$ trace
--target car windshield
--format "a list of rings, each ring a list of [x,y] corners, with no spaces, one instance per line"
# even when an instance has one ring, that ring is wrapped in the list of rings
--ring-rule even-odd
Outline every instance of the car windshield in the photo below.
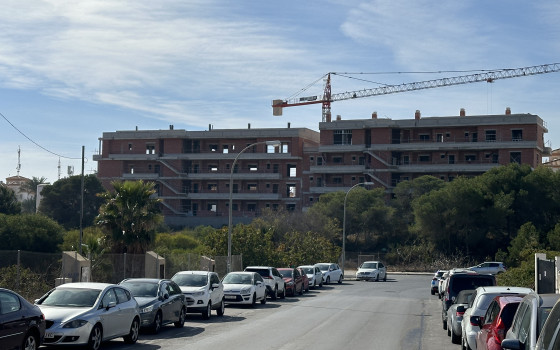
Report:
[[[319,264],[317,265],[321,271],[328,271],[330,266],[329,264]]]
[[[291,278],[293,275],[293,270],[279,270],[280,274],[284,277],[286,277]]]
[[[368,269],[377,269],[377,263],[373,262],[367,263],[369,262],[366,262],[362,264],[361,268]]]
[[[465,278],[462,276],[458,276],[455,279],[451,289],[452,289],[453,293],[457,293],[462,290],[467,289],[475,289],[482,286],[490,286],[494,285],[494,280],[485,276],[465,276]]]
[[[92,307],[95,303],[101,291],[97,289],[65,288],[60,288],[54,290],[44,299],[39,304],[47,306],[70,307]]]
[[[207,279],[208,281],[207,275],[187,274],[179,274],[172,277],[172,280],[180,286],[191,287],[202,287],[207,285]]]
[[[224,277],[222,283],[227,284],[252,284],[252,276],[248,274],[229,274]]]
[[[314,269],[311,267],[305,267],[301,269],[307,274],[312,274],[314,273]]]
[[[131,282],[124,282],[120,284],[129,289],[134,297],[157,297],[158,287],[158,282],[135,282],[129,281]]]
[[[268,269],[250,268],[246,268],[246,270],[244,271],[255,272],[259,273],[262,277],[266,278],[270,276],[270,273]]]

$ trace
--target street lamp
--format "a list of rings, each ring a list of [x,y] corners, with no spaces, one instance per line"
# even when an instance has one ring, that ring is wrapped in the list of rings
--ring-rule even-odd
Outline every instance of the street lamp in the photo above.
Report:
[[[236,163],[241,154],[250,148],[256,145],[262,144],[266,144],[268,146],[279,147],[282,142],[275,140],[273,141],[262,141],[253,143],[247,146],[238,153],[233,162],[231,168],[229,188],[229,205],[228,212],[229,210],[228,229],[228,245],[227,268],[227,273],[231,272],[232,254],[232,204],[233,182],[233,175]]]
[[[370,185],[374,185],[374,183],[372,182],[364,182],[362,183],[358,183],[351,187],[346,193],[344,201],[343,210],[343,236],[342,247],[343,251],[342,256],[342,274],[344,277],[344,271],[345,271],[344,267],[345,261],[345,256],[346,228],[346,204],[348,195],[352,189],[353,189],[358,186],[363,185],[365,186]]]

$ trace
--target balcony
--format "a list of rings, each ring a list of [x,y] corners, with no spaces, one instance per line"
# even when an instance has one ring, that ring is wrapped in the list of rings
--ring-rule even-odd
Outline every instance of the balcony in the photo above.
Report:
[[[321,174],[342,174],[346,173],[350,174],[355,173],[362,173],[366,170],[365,165],[348,165],[341,164],[337,165],[328,165],[310,166],[310,173]]]

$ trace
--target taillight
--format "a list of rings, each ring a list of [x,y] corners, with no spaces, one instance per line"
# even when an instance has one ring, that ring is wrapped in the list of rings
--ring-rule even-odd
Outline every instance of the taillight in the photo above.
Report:
[[[474,326],[478,327],[479,325],[478,321],[479,322],[482,323],[484,318],[483,316],[471,316],[469,321],[472,326]]]
[[[504,338],[506,330],[505,324],[503,322],[501,318],[499,318],[497,323],[494,335],[494,338],[498,344],[501,344],[501,342]]]
[[[462,312],[456,311],[456,316],[458,317],[462,317],[464,315],[464,311]]]

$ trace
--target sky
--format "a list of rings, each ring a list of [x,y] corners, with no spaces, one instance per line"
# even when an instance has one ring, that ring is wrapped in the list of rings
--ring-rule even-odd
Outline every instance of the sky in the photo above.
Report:
[[[45,177],[50,183],[67,176],[70,167],[76,175],[81,173],[82,146],[85,150],[84,172],[91,175],[98,167],[92,156],[98,153],[103,132],[138,129],[142,130],[175,129],[198,130],[242,128],[266,128],[303,127],[318,131],[321,118],[321,104],[285,108],[282,116],[272,116],[271,100],[300,96],[322,95],[325,74],[329,72],[362,74],[332,75],[332,94],[397,84],[456,76],[478,71],[533,66],[560,62],[560,2],[556,0],[525,1],[511,0],[432,1],[420,0],[311,0],[301,1],[157,0],[75,0],[4,0],[0,17],[0,180],[19,174],[26,177]],[[549,128],[545,138],[548,147],[560,148],[560,72],[499,80],[491,84],[477,83],[333,102],[332,115],[347,119],[368,119],[375,110],[379,118],[412,119],[417,109],[424,116],[457,116],[463,107],[468,115],[503,114],[507,106],[514,113],[538,114]]]

